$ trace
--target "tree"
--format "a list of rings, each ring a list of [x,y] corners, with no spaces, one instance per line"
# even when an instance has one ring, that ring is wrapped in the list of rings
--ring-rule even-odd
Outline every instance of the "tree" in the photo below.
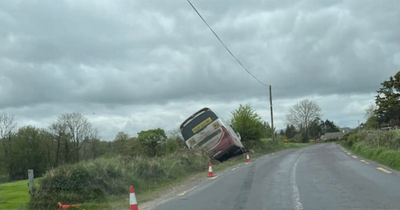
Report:
[[[188,147],[187,146],[184,140],[180,130],[181,129],[178,128],[174,129],[167,131],[167,135],[168,139],[175,139],[179,146],[179,147],[184,148]]]
[[[157,151],[159,150],[158,146],[166,142],[167,138],[167,137],[164,130],[159,128],[155,129],[152,129],[144,131],[142,131],[138,133],[138,138],[141,143],[145,148],[147,150],[147,154],[152,157],[161,155],[162,152]]]
[[[18,164],[14,164],[13,174],[10,175],[13,180],[27,179],[27,170],[32,168],[35,172],[35,176],[40,176],[46,172],[46,171],[51,165],[50,161],[48,161],[48,156],[51,151],[48,151],[46,145],[48,138],[45,138],[46,132],[38,128],[31,126],[24,126],[19,129],[14,138],[13,145],[14,160]]]
[[[307,142],[310,137],[309,132],[309,128],[311,124],[312,123],[317,120],[321,117],[321,109],[316,102],[306,99],[291,107],[287,116],[287,121],[291,124],[295,125],[300,131],[304,133],[304,135],[303,142]]]
[[[252,105],[248,104],[244,106],[240,104],[239,108],[231,112],[232,115],[231,120],[232,125],[236,128],[236,131],[240,133],[241,136],[243,141],[249,141],[260,140],[262,137],[264,133],[263,122],[262,124],[261,117],[253,110]]]
[[[287,124],[287,126],[285,130],[285,136],[289,139],[295,138],[293,137],[295,136],[297,132],[296,133],[296,128],[292,125]]]
[[[115,138],[114,137],[113,146],[114,152],[118,153],[116,154],[121,154],[125,155],[129,154],[129,151],[130,149],[128,145],[129,143],[129,135],[123,132],[118,132]]]
[[[340,132],[340,129],[335,125],[333,121],[329,121],[327,118],[324,123],[324,121],[321,121],[321,129],[322,133],[331,132]]]
[[[64,144],[65,148],[65,157],[67,162],[69,162],[69,153],[71,149],[70,147],[72,145],[73,156],[75,162],[79,162],[80,158],[79,159],[80,154],[79,149],[80,151],[80,146],[81,142],[85,139],[97,139],[97,131],[88,120],[79,113],[70,113],[61,115],[55,123],[53,123],[51,127],[54,127],[56,132],[58,133],[59,137],[66,137]],[[72,143],[70,146],[70,141]]]
[[[3,160],[7,168],[9,176],[10,179],[13,172],[13,168],[14,162],[12,150],[12,142],[13,136],[15,132],[16,127],[16,123],[14,119],[14,115],[8,113],[2,112],[4,113],[0,113],[0,141],[2,142],[2,146],[4,151],[4,160]]]
[[[400,70],[395,76],[391,76],[388,81],[381,82],[382,87],[377,91],[376,101],[377,108],[375,113],[380,123],[388,123],[392,126],[399,125],[400,119]]]
[[[52,123],[49,127],[48,129],[49,133],[51,133],[56,143],[56,149],[54,166],[56,167],[61,163],[59,162],[65,163],[69,163],[70,161],[70,149],[71,145],[70,141],[70,137],[67,131],[67,127],[65,123],[64,124],[61,120],[57,120],[57,121]],[[63,158],[62,160],[61,162],[61,158]]]
[[[318,120],[320,119],[316,119],[309,125],[308,132],[308,137],[306,136],[307,139],[309,136],[309,138],[316,139],[320,137],[322,132],[323,132],[323,123],[325,122]]]
[[[368,120],[371,117],[376,116],[376,112],[375,114],[376,108],[377,108],[375,104],[371,104],[366,108],[365,113],[365,114],[364,118]]]
[[[115,141],[127,141],[129,139],[129,135],[123,132],[118,132],[114,140]]]

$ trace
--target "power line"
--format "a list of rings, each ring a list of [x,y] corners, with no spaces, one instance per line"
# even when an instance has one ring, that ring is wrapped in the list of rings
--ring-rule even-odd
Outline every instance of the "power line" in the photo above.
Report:
[[[229,49],[216,33],[202,16],[190,1],[191,0],[187,0],[187,1],[193,9],[207,26],[211,31],[214,35],[228,52],[237,62],[246,72],[262,85],[266,87],[268,87],[268,85],[267,85],[261,81],[250,72],[238,59]]]

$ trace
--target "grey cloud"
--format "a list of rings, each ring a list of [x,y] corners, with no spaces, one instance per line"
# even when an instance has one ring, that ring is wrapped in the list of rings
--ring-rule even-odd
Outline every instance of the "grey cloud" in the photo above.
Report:
[[[48,122],[56,116],[65,112],[74,111],[103,113],[89,116],[98,122],[109,138],[109,133],[139,125],[141,130],[156,125],[164,126],[163,121],[177,122],[189,113],[204,105],[211,104],[221,111],[234,109],[240,103],[262,103],[269,91],[252,79],[224,49],[185,1],[159,1],[155,0],[127,1],[35,1],[0,1],[0,70],[0,110],[10,110],[24,117],[22,121]],[[399,70],[400,60],[400,32],[397,21],[400,17],[397,1],[318,1],[314,0],[292,1],[235,1],[191,0],[232,51],[253,74],[265,83],[273,85],[274,98],[284,107],[306,97],[323,97],[325,101],[343,98],[351,100],[343,104],[355,103],[360,99],[349,95],[361,96],[373,95],[381,82]],[[355,118],[361,113],[347,114],[349,107],[328,106],[340,114],[329,116],[346,124],[342,117]],[[284,125],[284,109],[278,109],[277,122]],[[120,111],[133,112],[130,106],[137,111],[133,120]],[[106,128],[107,119],[116,122]],[[168,115],[166,109],[174,110]],[[146,117],[137,113],[146,113]]]

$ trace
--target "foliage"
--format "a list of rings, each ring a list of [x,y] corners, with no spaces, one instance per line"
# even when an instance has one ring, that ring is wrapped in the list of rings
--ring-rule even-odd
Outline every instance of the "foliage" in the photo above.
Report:
[[[140,142],[144,147],[146,151],[146,154],[151,157],[158,156],[162,155],[162,150],[160,150],[160,145],[164,144],[166,142],[167,138],[167,137],[164,130],[159,128],[155,129],[152,129],[144,131],[139,132],[138,134],[138,138]]]
[[[264,136],[262,135],[266,135],[266,131],[267,127],[263,127],[263,124],[261,120],[261,117],[255,112],[250,104],[245,104],[247,105],[240,105],[239,108],[231,112],[232,115],[231,120],[232,125],[235,127],[237,132],[240,133],[241,137],[242,137],[242,141],[250,141],[259,140]]]
[[[302,142],[307,142],[310,136],[309,131],[310,126],[316,121],[320,119],[321,115],[321,113],[320,115],[321,109],[316,102],[306,99],[291,107],[287,116],[287,121],[291,124],[295,126],[302,132],[304,137],[306,138],[302,138]]]
[[[118,132],[114,140],[115,141],[125,141],[129,140],[129,135],[123,132]]]
[[[379,127],[379,120],[377,116],[371,116],[371,118],[370,116],[364,124],[363,123],[363,128],[366,129],[378,129]]]
[[[81,113],[76,112],[72,113],[62,114],[57,121],[53,123],[53,126],[62,128],[64,133],[67,137],[70,142],[72,142],[72,153],[74,158],[74,162],[79,162],[80,158],[80,142],[86,139],[93,139],[97,138],[97,131],[88,120],[88,119],[84,117]]]
[[[365,113],[365,119],[368,119],[372,117],[376,116],[375,109],[376,111],[376,106],[375,104],[371,104],[366,108]]]
[[[292,125],[287,124],[285,131],[285,136],[289,139],[295,138],[294,137],[297,133],[296,128]]]
[[[377,116],[380,123],[385,123],[389,122],[391,126],[395,125],[399,125],[400,121],[400,71],[395,74],[395,75],[390,77],[388,81],[381,82],[382,87],[377,91],[376,101],[377,108],[375,112]]]
[[[151,158],[139,156],[133,157],[124,157],[120,156],[111,158],[100,158],[89,161],[85,161],[72,165],[65,165],[49,171],[42,179],[40,183],[40,187],[31,202],[32,208],[49,209],[53,209],[55,203],[59,202],[72,203],[89,202],[95,200],[104,200],[111,195],[121,195],[126,194],[130,185],[134,185],[136,192],[142,193],[153,189],[158,186],[158,183],[176,179],[185,175],[206,170],[209,159],[208,152],[203,150],[198,150],[180,149],[179,152],[163,157],[155,157]]]

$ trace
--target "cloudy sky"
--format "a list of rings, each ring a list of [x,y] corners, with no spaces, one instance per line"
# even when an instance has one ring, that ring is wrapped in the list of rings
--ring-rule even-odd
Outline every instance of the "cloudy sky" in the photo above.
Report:
[[[18,126],[31,125],[46,127],[63,113],[80,112],[93,123],[104,140],[112,140],[119,130],[136,137],[138,131],[160,127],[166,130],[176,129],[182,121],[194,112],[205,106],[215,110],[224,119],[230,119],[230,112],[242,104],[251,104],[264,120],[270,122],[268,90],[247,74],[225,50],[185,0],[58,0],[0,1],[0,111],[15,114]],[[286,125],[286,114],[291,106],[306,98],[316,101],[322,109],[323,118],[332,120],[339,126],[353,127],[364,120],[365,107],[374,102],[375,92],[382,82],[400,70],[400,4],[395,0],[332,1],[328,0],[191,0],[199,11],[239,60],[261,81],[273,87],[275,125],[279,129]]]

